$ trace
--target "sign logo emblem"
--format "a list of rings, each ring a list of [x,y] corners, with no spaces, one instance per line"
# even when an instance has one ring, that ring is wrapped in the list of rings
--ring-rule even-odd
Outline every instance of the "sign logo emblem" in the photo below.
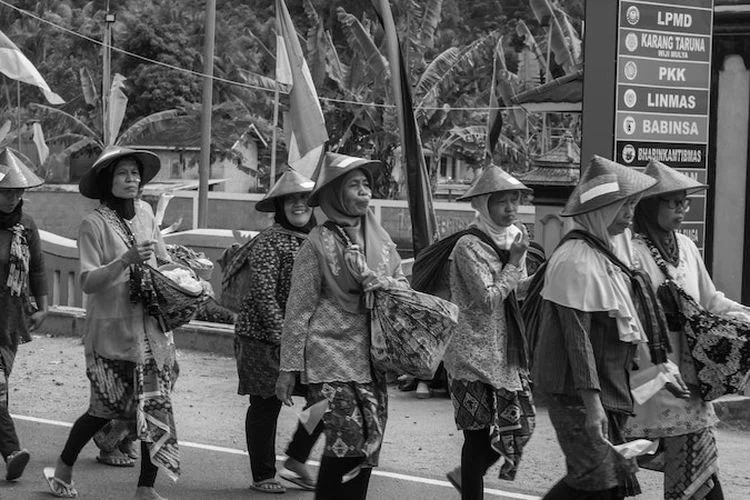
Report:
[[[629,108],[633,108],[636,105],[637,101],[637,96],[636,92],[632,89],[628,89],[624,94],[624,101],[625,105]]]
[[[628,61],[624,67],[624,71],[625,77],[629,80],[633,80],[637,77],[638,71],[637,64],[633,61]]]
[[[632,6],[627,9],[626,18],[629,24],[634,26],[637,25],[640,19],[640,12],[637,6]]]
[[[628,51],[630,52],[634,52],[638,47],[638,38],[636,34],[631,32],[626,36],[625,41],[625,45]]]
[[[627,144],[623,147],[622,154],[622,160],[627,164],[631,164],[635,160],[636,156],[636,152],[634,146],[631,144]]]
[[[637,127],[635,119],[631,116],[626,116],[623,122],[623,130],[627,135],[631,135],[635,133]]]

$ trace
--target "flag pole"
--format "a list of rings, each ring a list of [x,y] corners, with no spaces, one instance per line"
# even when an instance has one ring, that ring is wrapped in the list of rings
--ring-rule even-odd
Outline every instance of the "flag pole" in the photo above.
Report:
[[[275,80],[275,87],[274,110],[273,116],[272,139],[271,161],[269,177],[269,191],[275,182],[277,149],[277,130],[279,109],[280,93],[280,88],[278,80]]]
[[[207,0],[205,28],[204,55],[204,71],[202,95],[201,120],[201,143],[199,173],[198,214],[197,228],[207,228],[208,185],[210,174],[211,121],[212,115],[213,85],[213,68],[216,10],[216,0]]]
[[[17,118],[18,124],[17,143],[18,151],[21,152],[21,131],[22,127],[21,118],[21,96],[20,81],[17,80]]]

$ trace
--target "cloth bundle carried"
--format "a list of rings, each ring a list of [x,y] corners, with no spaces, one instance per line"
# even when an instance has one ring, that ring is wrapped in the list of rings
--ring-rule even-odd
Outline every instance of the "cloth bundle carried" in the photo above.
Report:
[[[148,266],[141,266],[141,292],[147,312],[158,320],[161,329],[165,332],[171,331],[189,322],[194,316],[198,309],[209,296],[203,289],[185,288],[155,268]]]
[[[458,308],[455,304],[431,295],[404,288],[393,288],[385,290],[375,290],[372,312],[376,324],[373,329],[371,351],[374,363],[380,368],[392,370],[426,380],[432,379],[444,354],[453,332],[453,328],[458,320]]]
[[[740,393],[746,385],[750,376],[750,323],[726,316],[720,316],[706,310],[671,278],[666,264],[659,251],[649,239],[644,238],[657,265],[665,276],[665,280],[658,288],[657,295],[665,313],[670,330],[684,332],[689,353],[681,353],[681,374],[687,384],[697,388],[700,395],[706,401],[711,401],[724,395]]]
[[[746,385],[750,374],[750,323],[714,314],[706,310],[672,280],[668,279],[660,287],[658,294],[660,298],[669,296],[676,305],[689,350],[689,355],[682,358],[689,362],[682,367],[682,375],[688,385],[697,387],[702,398],[706,401],[711,401],[724,395],[740,393]]]

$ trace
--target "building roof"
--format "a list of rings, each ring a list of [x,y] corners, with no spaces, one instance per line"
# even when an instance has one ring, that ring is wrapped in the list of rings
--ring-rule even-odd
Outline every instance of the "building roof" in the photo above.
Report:
[[[530,112],[581,112],[583,97],[583,70],[579,69],[572,73],[553,80],[547,83],[516,95],[513,100],[515,104],[519,105]]]
[[[570,134],[566,134],[560,141],[556,147],[532,160],[534,167],[530,172],[516,176],[527,185],[532,186],[575,186],[578,182],[580,175],[580,149]]]

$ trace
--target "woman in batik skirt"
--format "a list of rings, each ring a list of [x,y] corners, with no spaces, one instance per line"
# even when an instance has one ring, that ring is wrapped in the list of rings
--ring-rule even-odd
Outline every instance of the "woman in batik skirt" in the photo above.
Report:
[[[274,213],[274,224],[257,235],[247,248],[249,255],[237,254],[225,271],[231,274],[237,266],[249,265],[248,288],[245,293],[235,327],[235,353],[239,378],[238,394],[249,395],[249,404],[245,421],[246,441],[253,478],[251,489],[266,493],[284,493],[285,489],[276,478],[276,436],[277,422],[282,403],[275,395],[275,386],[279,373],[281,331],[290,288],[292,269],[297,252],[316,223],[312,208],[306,203],[315,183],[291,169],[282,175],[265,197],[255,207],[257,211]],[[322,431],[321,423],[310,433],[300,423],[287,449],[287,458],[280,476],[306,490],[315,490],[315,479],[305,464],[314,445]]]
[[[566,459],[567,475],[544,496],[548,500],[591,499],[618,499],[639,494],[640,490],[635,474],[637,467],[635,459],[624,459],[612,446],[623,443],[622,426],[633,411],[628,375],[639,344],[649,341],[655,362],[666,362],[666,329],[662,313],[660,321],[658,312],[640,317],[640,310],[656,311],[654,294],[634,292],[642,289],[632,273],[632,252],[629,229],[639,195],[657,182],[653,178],[595,155],[565,206],[562,215],[573,218],[573,229],[548,260],[543,290],[539,337],[534,356],[532,375],[536,390],[544,392],[549,400],[549,416]]]
[[[477,214],[470,232],[459,239],[452,250],[450,265],[451,300],[459,307],[459,320],[444,356],[457,428],[464,434],[460,468],[447,473],[448,480],[461,492],[462,500],[483,499],[483,476],[492,465],[501,460],[500,479],[514,480],[523,449],[534,429],[534,409],[529,384],[527,351],[516,291],[520,282],[526,279],[525,256],[530,242],[525,228],[518,220],[518,210],[522,197],[531,190],[498,166],[489,166],[461,199],[470,201]]]
[[[329,220],[312,230],[297,254],[292,274],[292,282],[281,339],[281,371],[276,389],[278,398],[289,405],[297,374],[301,374],[303,383],[308,384],[308,404],[321,404],[325,407],[323,417],[325,446],[318,477],[315,497],[320,500],[344,499],[357,500],[366,498],[372,467],[377,465],[387,417],[387,397],[385,373],[373,369],[370,352],[372,315],[365,302],[366,292],[393,287],[408,287],[396,246],[368,208],[372,193],[373,171],[381,163],[328,152],[309,201],[310,206],[320,206]],[[366,279],[349,264],[365,260],[369,269]]]
[[[150,289],[147,275],[141,271],[141,263],[157,267],[157,259],[169,260],[159,229],[152,215],[134,202],[140,187],[152,179],[160,169],[160,159],[153,153],[111,146],[106,149],[79,182],[81,195],[102,201],[100,206],[84,219],[79,230],[80,276],[82,290],[88,294],[86,326],[84,340],[87,373],[91,389],[89,408],[74,424],[55,467],[45,468],[44,474],[53,495],[70,499],[78,494],[72,483],[73,466],[80,452],[87,442],[113,418],[135,422],[135,433],[141,441],[141,468],[135,495],[137,499],[161,499],[154,486],[159,466],[174,480],[179,476],[179,452],[170,394],[178,372],[172,332],[164,332],[155,318],[147,313],[144,302]]]
[[[717,291],[697,247],[691,239],[677,231],[681,225],[690,207],[688,194],[708,187],[659,162],[651,161],[644,172],[658,180],[658,184],[647,192],[636,208],[634,226],[636,234],[633,244],[637,261],[652,278],[655,291],[665,280],[667,275],[707,311],[719,315],[737,315],[746,320],[750,320],[750,309],[725,297],[723,293]],[[628,438],[660,439],[660,452],[657,459],[644,462],[645,467],[664,471],[664,498],[670,500],[719,500],[724,499],[718,477],[717,448],[713,428],[718,421],[711,402],[704,401],[696,392],[683,399],[676,399],[663,389],[641,405],[635,405],[635,417],[629,419],[624,430]],[[685,335],[679,323],[670,321],[670,341],[673,349],[669,357],[684,374],[688,369],[690,356]],[[652,366],[643,352],[638,365],[639,371]]]
[[[36,225],[31,217],[24,212],[22,198],[25,189],[44,183],[10,149],[6,148],[0,152],[0,368],[3,372],[0,376],[0,452],[6,463],[6,480],[14,481],[20,478],[30,458],[29,451],[21,449],[13,420],[9,413],[8,402],[8,379],[11,373],[19,344],[31,340],[30,332],[37,328],[45,319],[47,308],[47,287],[41,243]],[[28,299],[35,297],[36,307]]]

